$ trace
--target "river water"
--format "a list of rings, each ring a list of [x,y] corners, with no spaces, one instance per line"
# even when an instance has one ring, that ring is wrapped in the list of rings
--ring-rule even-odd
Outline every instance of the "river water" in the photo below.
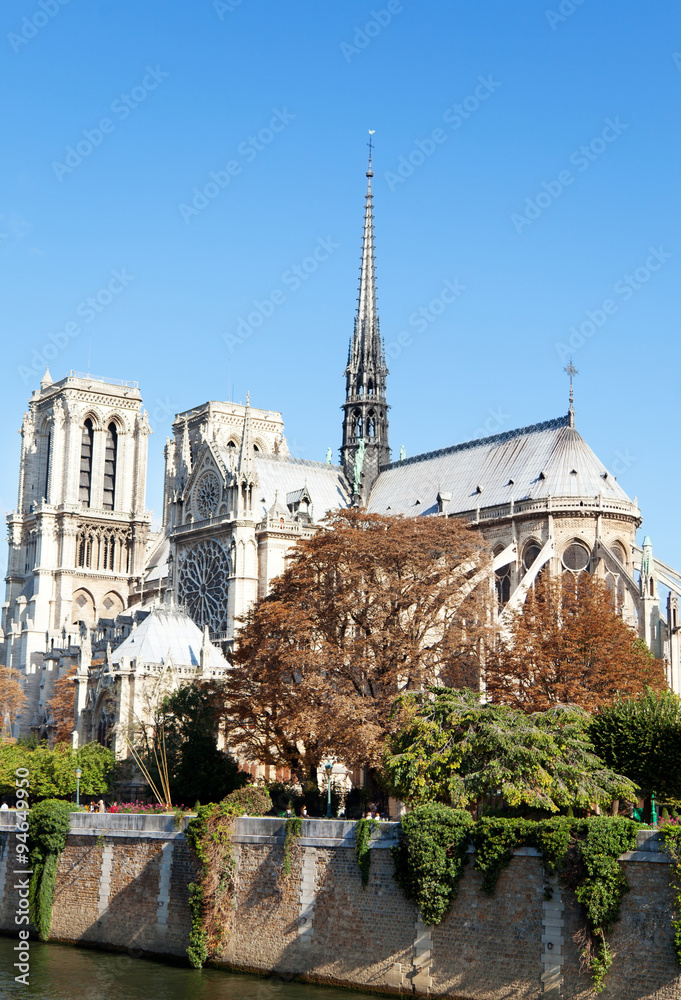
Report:
[[[15,968],[17,938],[0,936],[0,1000],[102,1000],[350,1000],[354,998],[376,1000],[376,996],[343,990],[283,981],[275,976],[263,978],[210,969],[196,970],[181,965],[159,962],[123,954],[31,941],[29,986],[16,982],[14,977],[20,973]]]

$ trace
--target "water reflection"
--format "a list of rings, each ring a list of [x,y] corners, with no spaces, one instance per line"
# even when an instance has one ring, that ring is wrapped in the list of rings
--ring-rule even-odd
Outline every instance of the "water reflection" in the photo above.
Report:
[[[4,1000],[18,998],[36,1000],[348,1000],[353,997],[369,999],[369,995],[284,981],[278,977],[261,978],[208,969],[199,971],[180,965],[168,964],[131,956],[30,941],[30,987],[15,982],[16,937],[0,937],[0,997]]]

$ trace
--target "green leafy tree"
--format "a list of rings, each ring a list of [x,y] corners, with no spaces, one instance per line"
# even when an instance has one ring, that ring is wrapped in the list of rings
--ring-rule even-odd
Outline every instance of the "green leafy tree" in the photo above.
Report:
[[[588,716],[579,709],[558,708],[530,715],[502,705],[482,704],[474,692],[432,687],[427,692],[403,695],[395,704],[400,729],[389,739],[383,766],[391,792],[415,805],[435,800],[459,808],[476,809],[485,796],[499,792],[509,806],[534,808],[555,812],[570,805],[588,807],[595,802],[606,806],[617,798],[634,798],[635,788],[628,779],[608,768],[595,753],[587,732]]]
[[[648,689],[644,695],[634,698],[618,698],[612,705],[602,708],[593,718],[589,727],[589,734],[597,752],[609,766],[626,775],[646,794],[654,791],[660,798],[677,799],[681,797],[681,699],[670,691],[658,692]]]
[[[53,750],[44,742],[33,748],[29,745],[0,743],[0,794],[13,794],[16,768],[23,767],[29,771],[29,796],[31,800],[72,798],[76,791],[75,773],[77,766],[81,768],[80,792],[85,795],[106,794],[109,790],[115,763],[113,752],[97,743],[86,744],[76,750],[66,744],[58,744]]]
[[[161,788],[159,768],[162,764],[162,748],[164,744],[172,801],[177,804],[189,805],[198,800],[203,803],[220,801],[228,794],[248,784],[250,776],[241,770],[233,757],[218,748],[219,711],[222,706],[221,692],[212,684],[186,684],[165,699],[158,714],[153,731],[146,736],[145,763],[157,787]]]

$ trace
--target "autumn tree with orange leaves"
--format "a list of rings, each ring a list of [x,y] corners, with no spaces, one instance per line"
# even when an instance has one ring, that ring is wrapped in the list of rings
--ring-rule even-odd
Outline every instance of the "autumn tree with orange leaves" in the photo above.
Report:
[[[0,736],[11,736],[11,728],[28,702],[22,686],[19,672],[11,668],[4,667],[0,669]]]
[[[479,651],[488,627],[490,559],[476,532],[458,520],[436,518],[393,518],[351,508],[330,514],[314,536],[299,543],[284,574],[273,582],[271,593],[246,614],[233,656],[235,666],[226,679],[224,715],[230,747],[243,759],[288,768],[303,781],[330,755],[350,766],[379,764],[393,701],[401,691],[419,691],[436,681],[457,687],[479,685]]]
[[[48,717],[51,717],[54,728],[53,738],[55,743],[69,741],[74,728],[75,692],[75,686],[74,679],[77,669],[75,666],[70,668],[68,672],[56,680],[52,697],[48,703]]]
[[[499,637],[495,651],[487,656],[485,668],[486,690],[493,701],[531,712],[543,711],[561,703],[578,705],[590,712],[612,703],[616,696],[628,697],[643,693],[647,686],[656,692],[667,688],[662,664],[654,658],[635,630],[625,623],[616,610],[611,592],[603,582],[584,572],[576,576],[566,573],[558,578],[543,578],[528,595],[524,606],[514,614],[508,632]]]

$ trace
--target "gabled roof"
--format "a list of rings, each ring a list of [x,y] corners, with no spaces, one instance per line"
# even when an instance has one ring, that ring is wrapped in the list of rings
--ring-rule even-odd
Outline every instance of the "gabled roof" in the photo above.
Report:
[[[193,622],[184,609],[177,606],[163,605],[152,607],[148,615],[112,653],[111,662],[118,663],[125,658],[151,664],[165,663],[170,659],[175,667],[199,667],[203,636],[201,629]],[[227,670],[229,666],[221,651],[211,644],[208,667],[212,669]]]
[[[321,520],[328,511],[348,507],[351,502],[350,489],[341,467],[299,459],[268,456],[255,453],[254,460],[259,485],[254,489],[254,512],[260,512],[263,518],[273,505],[277,491],[279,499],[284,495],[289,503],[293,494],[303,495],[305,490],[312,503],[315,522]]]
[[[569,417],[564,417],[406,459],[383,468],[372,490],[368,506],[370,511],[411,516],[434,513],[438,510],[438,493],[444,513],[454,514],[526,500],[554,497],[602,498],[632,503],[628,496],[574,428],[569,425]]]

